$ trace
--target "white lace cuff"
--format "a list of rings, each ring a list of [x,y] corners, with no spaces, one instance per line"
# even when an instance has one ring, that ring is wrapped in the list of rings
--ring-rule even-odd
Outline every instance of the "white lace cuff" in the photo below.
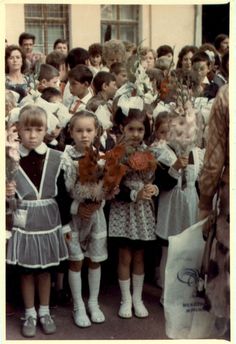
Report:
[[[171,166],[168,171],[169,175],[174,178],[177,179],[179,178],[181,174],[180,173],[180,172],[176,170]]]
[[[72,204],[71,205],[70,212],[72,215],[76,215],[78,213],[79,201],[77,200],[73,200]]]
[[[9,240],[10,239],[12,235],[11,231],[7,230],[6,231],[6,240]]]
[[[62,226],[62,233],[65,234],[71,231],[72,230],[69,224]]]

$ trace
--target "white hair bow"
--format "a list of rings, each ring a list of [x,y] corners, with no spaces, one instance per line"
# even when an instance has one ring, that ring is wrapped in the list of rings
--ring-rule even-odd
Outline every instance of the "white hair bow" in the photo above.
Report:
[[[141,111],[143,110],[144,106],[144,102],[142,98],[138,96],[130,97],[126,95],[122,95],[119,99],[117,106],[121,108],[124,115],[128,116],[129,111],[131,108],[134,109],[138,109]]]
[[[213,51],[207,50],[205,52],[208,56],[209,57],[211,62],[214,62],[215,60],[215,55]]]

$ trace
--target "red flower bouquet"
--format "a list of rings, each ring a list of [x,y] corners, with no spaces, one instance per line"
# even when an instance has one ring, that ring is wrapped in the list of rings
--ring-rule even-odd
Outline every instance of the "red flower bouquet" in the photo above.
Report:
[[[156,161],[152,153],[148,151],[135,151],[129,158],[128,163],[131,169],[135,170],[136,171],[144,171],[155,170],[157,165],[156,162]]]

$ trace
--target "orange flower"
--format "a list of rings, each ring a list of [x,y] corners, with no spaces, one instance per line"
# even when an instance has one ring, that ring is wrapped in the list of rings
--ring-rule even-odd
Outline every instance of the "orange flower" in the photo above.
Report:
[[[111,150],[106,152],[105,155],[104,159],[107,160],[111,159],[118,160],[119,160],[124,156],[125,152],[125,145],[120,144],[118,145],[117,145],[112,149]]]
[[[84,157],[82,157],[79,161],[78,167],[78,171],[79,177],[81,184],[90,183],[94,183],[98,182],[101,176],[100,166],[99,166],[97,162],[98,160],[98,156],[97,152],[92,149],[94,148],[86,148]]]
[[[113,161],[110,160],[108,164],[105,165],[105,172],[103,180],[104,182],[104,188],[106,191],[107,192],[111,192],[115,187],[119,186],[120,182],[122,178],[125,174],[128,168],[128,167],[113,160]]]
[[[169,92],[170,91],[169,86],[169,81],[168,79],[164,79],[161,83],[160,88],[160,98],[161,100],[165,100],[165,99]]]
[[[131,155],[128,161],[129,166],[134,170],[137,171],[145,171],[150,169],[153,170],[156,168],[156,162],[154,157],[151,152],[143,152],[137,151]]]

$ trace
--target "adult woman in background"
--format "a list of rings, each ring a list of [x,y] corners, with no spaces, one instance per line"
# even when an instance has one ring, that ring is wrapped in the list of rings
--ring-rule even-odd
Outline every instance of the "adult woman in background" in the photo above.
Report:
[[[26,67],[26,58],[23,52],[19,46],[15,45],[11,45],[6,48],[5,53],[5,88],[13,91],[19,94],[18,103],[27,95],[30,88],[30,84],[31,78],[30,76],[24,74]]]
[[[198,48],[194,46],[190,45],[185,45],[180,51],[178,55],[178,59],[176,68],[180,68],[184,71],[182,72],[187,72],[191,71],[192,64],[191,61],[193,55],[197,52]]]

